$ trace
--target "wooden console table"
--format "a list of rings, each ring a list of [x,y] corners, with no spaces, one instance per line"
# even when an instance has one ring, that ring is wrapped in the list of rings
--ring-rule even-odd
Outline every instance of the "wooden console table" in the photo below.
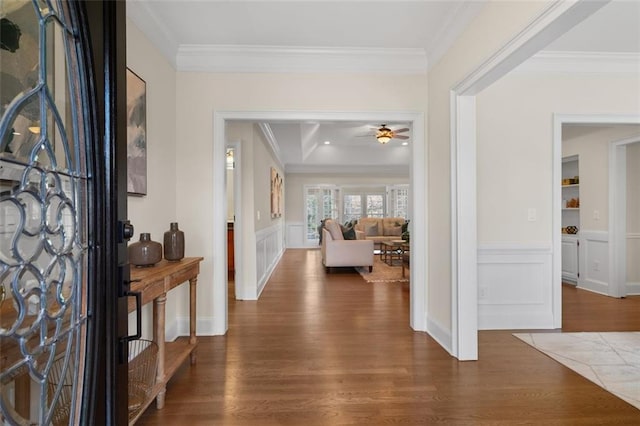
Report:
[[[200,257],[193,257],[171,262],[164,260],[151,267],[139,268],[131,267],[131,292],[142,292],[142,305],[153,301],[153,340],[158,344],[158,365],[155,385],[150,396],[137,416],[130,421],[132,425],[156,397],[156,404],[158,409],[163,409],[165,401],[166,383],[189,355],[191,364],[195,364],[197,343],[196,334],[196,286],[200,263],[204,259]],[[189,337],[180,337],[174,342],[165,342],[165,305],[167,292],[188,281],[190,289],[189,293],[190,309],[189,313],[190,333]],[[128,304],[129,312],[135,312],[135,300],[130,298]]]

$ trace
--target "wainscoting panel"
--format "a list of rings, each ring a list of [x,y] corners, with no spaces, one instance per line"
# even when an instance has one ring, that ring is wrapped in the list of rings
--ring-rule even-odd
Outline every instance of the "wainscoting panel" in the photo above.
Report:
[[[627,255],[626,259],[627,271],[626,295],[640,295],[640,261],[638,261],[640,258],[640,233],[627,233]]]
[[[604,231],[589,231],[581,230],[579,234],[580,243],[579,252],[579,268],[580,276],[578,282],[578,287],[598,293],[608,295],[609,293],[609,281],[610,277],[609,270],[609,249],[608,232]]]
[[[553,328],[552,281],[552,246],[530,244],[483,244],[478,247],[478,322],[480,330],[499,329]]]
[[[286,248],[306,248],[305,243],[305,235],[304,222],[286,222]]]
[[[256,265],[257,287],[257,296],[259,297],[280,258],[281,258],[284,251],[283,227],[280,223],[271,227],[256,232]]]

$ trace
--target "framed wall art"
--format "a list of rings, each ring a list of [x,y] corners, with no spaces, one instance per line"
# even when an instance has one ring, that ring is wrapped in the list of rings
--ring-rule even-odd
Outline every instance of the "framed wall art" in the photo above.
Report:
[[[131,195],[137,195],[142,196],[147,194],[147,158],[146,117],[147,104],[146,103],[146,82],[127,67],[127,192]]]
[[[270,179],[271,183],[271,217],[276,218],[281,217],[283,208],[283,179],[282,177],[275,168],[271,167],[271,175]]]

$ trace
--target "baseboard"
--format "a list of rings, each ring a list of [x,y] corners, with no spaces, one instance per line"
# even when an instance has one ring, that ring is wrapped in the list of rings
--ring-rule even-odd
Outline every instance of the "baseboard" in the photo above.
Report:
[[[190,318],[188,317],[178,317],[170,324],[165,334],[165,341],[173,341],[177,338],[183,336],[190,336]],[[214,317],[200,317],[196,319],[196,336],[206,336],[221,335],[215,332],[214,321]]]
[[[281,250],[267,270],[261,280],[258,284],[257,294],[257,298],[259,298],[266,285],[275,269],[275,268],[281,259],[284,253],[284,250]]]
[[[634,295],[632,296],[640,295],[640,282],[628,282],[626,286],[626,295],[630,296]]]
[[[451,355],[453,356],[451,341],[452,342],[451,332],[442,327],[438,322],[427,316],[427,333],[439,344]]]

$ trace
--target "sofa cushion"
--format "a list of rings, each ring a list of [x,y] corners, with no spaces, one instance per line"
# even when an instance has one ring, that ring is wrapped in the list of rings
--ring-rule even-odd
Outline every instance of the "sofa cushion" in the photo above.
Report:
[[[325,222],[325,229],[327,229],[331,235],[331,237],[335,240],[344,240],[343,234],[339,224],[336,221],[328,219]]]
[[[365,223],[364,226],[365,235],[368,236],[375,236],[379,235],[378,223],[373,224],[369,224]]]
[[[386,226],[384,230],[384,235],[387,236],[401,236],[402,234],[402,226]]]
[[[381,219],[383,229],[380,235],[391,236],[396,236],[401,235],[401,225],[405,222],[403,218],[391,217],[389,218],[385,218]],[[400,227],[400,233],[396,235],[397,231],[397,227]]]

